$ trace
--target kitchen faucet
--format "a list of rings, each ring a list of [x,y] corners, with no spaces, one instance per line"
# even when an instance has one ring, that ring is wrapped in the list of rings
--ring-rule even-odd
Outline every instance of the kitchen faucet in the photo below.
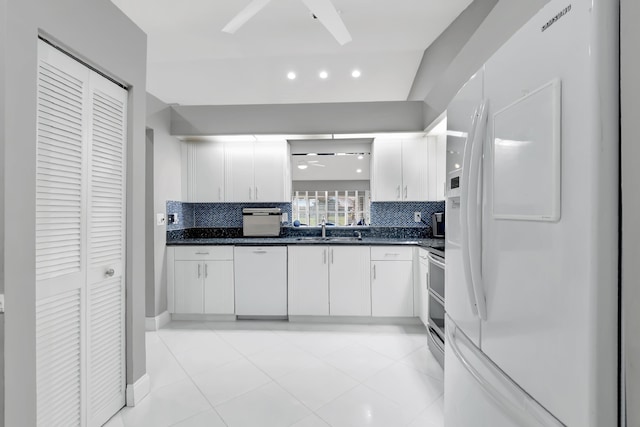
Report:
[[[323,215],[321,222],[321,236],[322,238],[326,238],[326,220],[324,216]]]

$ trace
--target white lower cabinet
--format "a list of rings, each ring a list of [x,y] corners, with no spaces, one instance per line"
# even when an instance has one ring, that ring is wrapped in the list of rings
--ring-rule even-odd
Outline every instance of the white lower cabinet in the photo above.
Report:
[[[234,314],[234,281],[233,246],[199,246],[197,247],[168,247],[168,263],[169,267],[168,282],[168,292],[169,312],[183,314]]]
[[[370,247],[348,246],[329,246],[329,295],[330,299],[329,314],[335,316],[371,316],[371,283],[369,271],[370,265]]]
[[[369,273],[370,257],[369,247],[349,246],[290,246],[288,271],[289,279],[289,315],[371,316],[370,277]]]
[[[388,246],[390,247],[371,247],[371,315],[376,316],[410,317],[414,316],[413,249],[409,247]]]
[[[289,246],[288,251],[288,311],[289,315],[329,315],[329,271],[328,264],[329,248],[325,246]]]

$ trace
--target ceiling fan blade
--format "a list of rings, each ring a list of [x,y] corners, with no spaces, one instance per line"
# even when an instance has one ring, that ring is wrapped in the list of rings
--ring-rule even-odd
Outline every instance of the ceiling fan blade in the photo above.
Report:
[[[351,36],[331,1],[332,0],[302,0],[303,2],[311,12],[325,27],[334,37],[341,46],[353,40]]]
[[[221,31],[232,34],[234,33],[243,25],[250,19],[267,5],[271,0],[254,0],[250,3],[230,21]]]

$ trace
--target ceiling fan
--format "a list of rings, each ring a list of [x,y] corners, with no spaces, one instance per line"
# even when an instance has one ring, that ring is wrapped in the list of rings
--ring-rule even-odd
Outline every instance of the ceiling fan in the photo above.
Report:
[[[352,40],[351,36],[331,1],[332,0],[301,0],[307,7],[310,11],[313,17],[319,20],[338,42],[341,46]],[[224,27],[221,31],[233,34],[250,19],[267,5],[272,0],[253,0]]]

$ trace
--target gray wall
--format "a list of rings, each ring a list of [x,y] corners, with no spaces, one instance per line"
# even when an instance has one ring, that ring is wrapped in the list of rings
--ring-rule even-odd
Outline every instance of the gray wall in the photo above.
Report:
[[[424,124],[429,125],[446,109],[450,101],[460,88],[486,61],[501,46],[549,0],[500,0],[493,8],[469,39],[464,28],[455,28],[457,33],[462,33],[462,38],[467,37],[468,41],[460,49],[460,41],[457,35],[452,32],[446,34],[441,43],[427,50],[416,78],[416,93],[410,96],[424,96],[425,106]],[[484,4],[486,0],[475,0],[483,4],[471,5],[478,8],[472,11],[480,17],[490,7],[490,3]],[[458,53],[451,59],[445,52],[449,49]],[[475,25],[478,17],[466,17]],[[443,63],[449,61],[446,68]]]
[[[637,45],[640,38],[640,28],[637,23],[640,13],[640,3],[636,0],[621,0],[621,151],[622,193],[622,273],[623,329],[623,353],[625,374],[626,410],[626,425],[631,427],[640,426],[640,346],[640,246],[640,196],[638,196],[638,185],[640,181],[640,139],[637,128],[640,115],[640,52]]]
[[[8,39],[1,54],[4,65],[2,80],[6,107],[2,113],[3,126],[0,135],[0,146],[4,146],[4,226],[6,242],[10,242],[10,250],[4,252],[6,309],[5,318],[5,389],[11,391],[5,395],[5,422],[7,426],[36,426],[35,311],[35,145],[36,139],[37,37],[40,32],[47,35],[87,62],[130,85],[128,122],[129,128],[127,198],[127,265],[126,276],[127,298],[127,383],[131,384],[145,374],[144,297],[144,195],[146,48],[146,35],[127,18],[109,0],[1,0],[7,12],[1,16],[0,27]]]
[[[166,200],[182,200],[181,181],[181,143],[177,138],[170,135],[170,128],[171,114],[170,107],[152,95],[147,95],[147,127],[153,130],[153,180],[154,188],[152,193],[154,208],[150,214],[152,218],[154,230],[153,238],[154,242],[154,268],[155,272],[153,280],[148,280],[146,311],[146,317],[154,317],[167,310],[166,250],[166,226],[155,226],[155,214],[166,212]]]
[[[424,100],[437,83],[443,78],[448,67],[494,7],[498,0],[474,0],[425,51],[408,96],[408,100]]]

